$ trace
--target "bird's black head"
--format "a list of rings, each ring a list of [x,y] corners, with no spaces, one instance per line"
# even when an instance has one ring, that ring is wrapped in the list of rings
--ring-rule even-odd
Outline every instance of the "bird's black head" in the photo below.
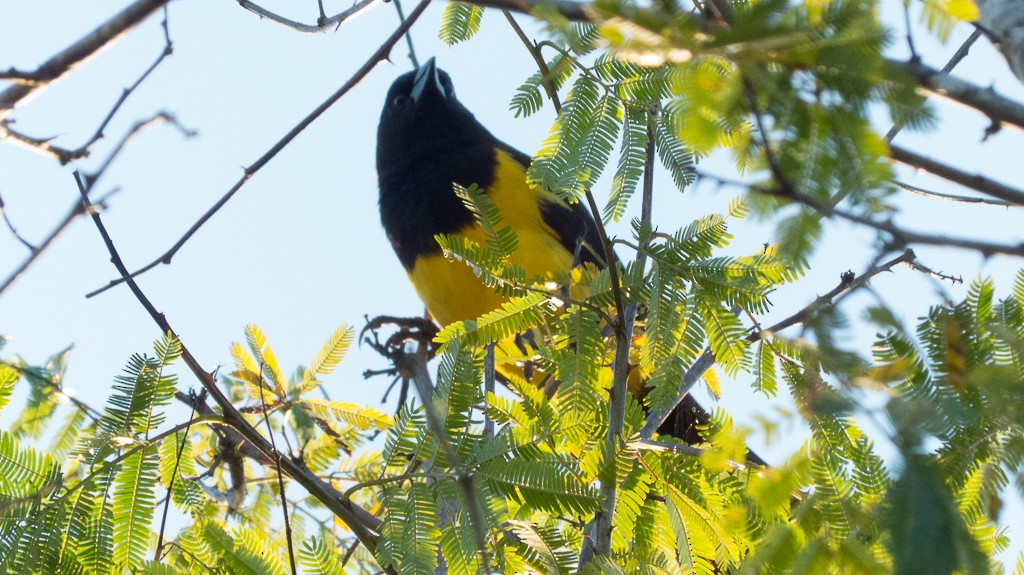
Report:
[[[493,137],[457,99],[450,76],[444,71],[436,67],[433,57],[420,67],[397,78],[388,91],[378,128],[377,155],[377,168],[380,175],[403,170],[409,165],[430,161],[431,156],[446,152],[456,152],[461,148],[491,141]]]

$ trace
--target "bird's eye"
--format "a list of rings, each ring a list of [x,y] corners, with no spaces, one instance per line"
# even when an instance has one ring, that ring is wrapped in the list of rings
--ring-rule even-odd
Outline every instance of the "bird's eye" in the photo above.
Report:
[[[446,75],[441,77],[441,84],[444,90],[446,96],[450,98],[450,97],[454,96],[454,87],[450,78]]]
[[[392,106],[398,108],[406,106],[410,100],[409,96],[401,95],[397,95],[392,101]]]

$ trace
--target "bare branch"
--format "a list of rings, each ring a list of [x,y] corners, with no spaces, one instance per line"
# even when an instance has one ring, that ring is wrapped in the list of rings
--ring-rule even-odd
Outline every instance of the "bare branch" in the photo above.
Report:
[[[415,49],[410,31],[406,30],[405,37],[409,51],[408,56],[414,68],[419,68],[419,62],[415,52]],[[401,0],[388,0],[393,3],[396,9],[397,14],[399,17],[400,22],[404,23],[406,18],[401,4]]]
[[[14,238],[21,243],[32,253],[36,252],[37,248],[20,235],[7,214],[2,196],[0,196],[0,215]]]
[[[130,140],[143,129],[161,122],[167,122],[178,129],[185,137],[191,137],[195,133],[183,126],[171,115],[165,112],[160,112],[151,117],[137,122],[115,146],[97,170],[83,177],[90,190],[116,158]],[[84,214],[82,202],[79,200],[74,202],[67,214],[61,221],[41,243],[0,285],[0,295],[12,285],[14,281],[28,269],[42,254],[66,229],[75,218]],[[95,205],[101,208],[106,208],[106,201],[117,189],[98,199]]]
[[[1020,206],[1024,206],[1024,192],[1010,186],[997,182],[979,174],[970,174],[941,162],[923,156],[897,145],[890,145],[891,157],[898,162],[923,170],[947,180],[978,191],[989,196]]]
[[[168,484],[167,491],[167,495],[164,503],[157,544],[154,554],[154,562],[160,562],[162,554],[165,532],[174,486],[178,476],[180,463],[185,446],[191,429],[191,425],[184,429],[181,441],[178,443],[176,451],[175,462]],[[192,422],[195,418],[195,410],[194,406],[188,418],[188,422]]]
[[[916,271],[918,271],[934,279],[942,281],[947,281],[953,284],[963,284],[963,280],[962,276],[953,276],[940,271],[934,270],[920,263],[913,258],[912,260],[905,262],[907,266]]]
[[[495,344],[492,342],[487,345],[485,349],[484,368],[484,388],[485,400],[488,395],[495,393],[496,370],[495,361]],[[484,417],[484,435],[489,440],[493,440],[495,433],[495,429],[494,422],[485,410]]]
[[[315,25],[301,23],[278,15],[248,0],[237,0],[241,7],[261,17],[299,32],[313,34],[325,32],[333,27],[336,31],[345,21],[360,15],[375,4],[380,0],[360,0],[347,10],[328,18],[324,14],[322,4],[320,4],[320,16]]]
[[[82,205],[82,201],[76,201],[68,213],[54,229],[43,241],[38,247],[32,250],[29,255],[18,267],[13,270],[0,286],[0,294],[3,294],[17,279],[22,274],[32,265],[35,261],[69,225],[75,218],[83,214]]]
[[[269,421],[269,415],[264,396],[265,383],[263,376],[264,363],[260,363],[259,385],[262,413],[274,459],[274,464],[281,501],[287,546],[292,575],[297,575],[296,561],[293,544],[293,538],[288,508],[285,485],[281,468],[281,452],[277,449],[272,426]]]
[[[4,118],[24,99],[46,85],[59,78],[105,46],[136,26],[154,12],[167,4],[170,0],[138,0],[73,44],[52,57],[41,65],[33,72],[24,75],[23,79],[32,81],[17,83],[0,93],[0,119]]]
[[[146,128],[162,123],[166,123],[175,128],[184,138],[193,138],[197,132],[188,128],[180,123],[174,115],[165,111],[160,111],[150,117],[137,121],[115,145],[98,168],[84,176],[87,184],[90,188],[104,175],[106,171],[127,145],[136,135]]]
[[[357,84],[381,62],[387,59],[393,47],[411,27],[424,11],[430,0],[422,0],[410,14],[409,18],[399,26],[369,58],[341,87],[310,113],[250,166],[244,169],[243,174],[237,182],[210,208],[195,222],[173,246],[156,259],[124,277],[112,280],[105,286],[87,294],[88,299],[122,283],[128,278],[134,278],[162,264],[170,264],[173,257],[198,230],[204,225],[261,169],[268,163],[306,128]]]
[[[986,115],[997,125],[1008,125],[1024,131],[1024,105],[996,93],[991,89],[981,87],[943,73],[920,62],[904,62],[887,59],[889,64],[911,75],[924,87],[935,94],[974,109]]]
[[[648,439],[634,443],[638,449],[642,450],[658,452],[668,452],[695,457],[700,457],[707,453],[706,450],[683,444],[672,443]],[[742,468],[746,465],[735,462],[730,462],[731,466],[738,468]]]
[[[173,53],[173,44],[170,37],[166,7],[165,6],[162,24],[165,42],[164,48],[155,60],[140,76],[132,85],[124,89],[121,94],[95,132],[86,142],[77,148],[69,151],[63,155],[58,155],[58,159],[63,165],[73,160],[85,157],[89,154],[91,146],[103,137],[107,127],[126,100],[152,73],[165,59]]]
[[[917,195],[939,199],[952,202],[970,203],[990,205],[1005,207],[1022,207],[1018,205],[1004,201],[978,197],[962,196],[937,192],[918,187],[899,181],[893,182],[900,188]]]

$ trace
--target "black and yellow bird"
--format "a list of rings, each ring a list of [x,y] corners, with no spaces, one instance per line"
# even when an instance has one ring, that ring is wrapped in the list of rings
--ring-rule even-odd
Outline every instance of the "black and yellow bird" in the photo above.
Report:
[[[450,76],[436,66],[433,58],[418,68],[397,78],[389,90],[379,124],[376,160],[380,192],[379,204],[383,227],[402,265],[431,316],[442,325],[461,320],[474,319],[499,307],[506,299],[482,283],[467,264],[446,260],[434,236],[438,234],[457,234],[483,244],[486,236],[471,212],[456,195],[452,185],[478,185],[499,209],[504,221],[517,234],[519,244],[511,259],[525,270],[527,276],[542,279],[580,264],[604,265],[592,250],[577,250],[581,242],[599,250],[601,244],[594,219],[580,203],[567,203],[552,193],[528,184],[526,172],[532,158],[494,137],[456,97]],[[696,427],[708,421],[707,413],[689,397],[659,430],[694,444],[701,440]],[[520,352],[509,341],[495,353],[498,374],[515,370],[513,356]]]

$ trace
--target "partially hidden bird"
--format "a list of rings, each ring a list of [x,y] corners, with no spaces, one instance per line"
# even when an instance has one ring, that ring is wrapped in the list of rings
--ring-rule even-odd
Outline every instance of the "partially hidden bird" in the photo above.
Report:
[[[376,154],[381,222],[390,243],[431,316],[442,326],[460,320],[473,320],[499,307],[507,299],[483,283],[465,263],[447,259],[434,236],[454,233],[483,244],[486,237],[476,218],[454,191],[454,184],[466,187],[476,184],[499,209],[505,225],[511,226],[519,241],[512,258],[531,278],[543,279],[569,270],[575,265],[607,265],[599,255],[601,243],[594,217],[579,203],[568,203],[544,188],[529,185],[526,174],[532,158],[498,139],[457,99],[450,76],[431,59],[416,69],[398,77],[389,89],[379,123]],[[703,442],[699,431],[710,417],[689,395],[658,430],[693,444]],[[519,340],[496,342],[497,374],[522,376],[523,342]],[[582,243],[597,249],[578,249]]]

